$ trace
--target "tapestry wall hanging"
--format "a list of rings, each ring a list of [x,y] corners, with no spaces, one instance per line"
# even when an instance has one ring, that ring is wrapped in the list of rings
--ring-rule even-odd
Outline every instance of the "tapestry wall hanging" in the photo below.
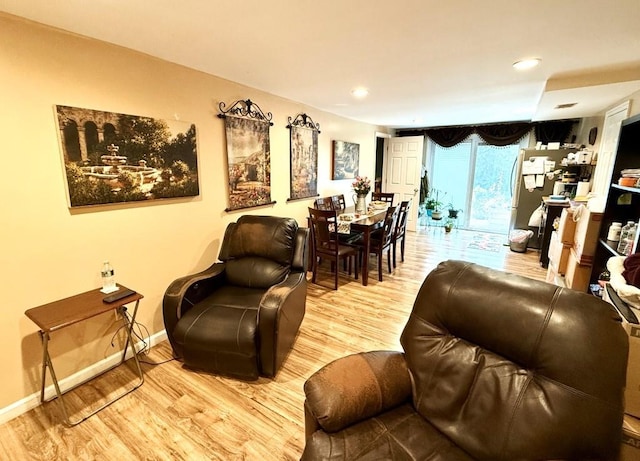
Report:
[[[333,180],[348,179],[353,179],[359,175],[359,144],[342,141],[333,141]]]
[[[195,196],[199,194],[196,137],[195,125],[183,122],[161,120],[148,117],[57,105],[56,114],[63,162],[65,167],[68,205],[74,207]]]
[[[312,119],[306,114],[300,114],[292,121],[290,116],[286,127],[290,129],[290,152],[291,156],[290,183],[290,196],[289,200],[293,200],[311,197],[318,196],[317,183],[318,145],[319,124],[314,123]]]
[[[219,108],[222,113],[217,116],[225,119],[225,124],[228,166],[229,207],[224,211],[228,211],[276,203],[271,200],[270,187],[270,144],[269,129],[271,125],[272,113],[265,115],[257,105],[249,100],[244,101],[240,100],[235,102],[230,108],[225,110],[225,103],[220,103]]]

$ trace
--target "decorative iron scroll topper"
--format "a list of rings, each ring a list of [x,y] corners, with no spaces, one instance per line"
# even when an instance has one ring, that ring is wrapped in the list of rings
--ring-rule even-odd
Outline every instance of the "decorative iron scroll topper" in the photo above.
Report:
[[[228,115],[238,117],[248,118],[261,121],[268,122],[271,126],[273,125],[272,118],[273,117],[271,112],[267,112],[266,116],[258,105],[249,99],[245,100],[247,101],[241,100],[236,101],[232,106],[225,110],[226,106],[224,102],[220,102],[219,105],[220,114],[218,114],[218,118],[224,118]]]
[[[320,125],[312,121],[311,117],[306,114],[302,113],[303,114],[298,114],[294,120],[291,119],[291,117],[288,117],[288,123],[287,128],[292,128],[293,126],[312,129],[320,133]]]

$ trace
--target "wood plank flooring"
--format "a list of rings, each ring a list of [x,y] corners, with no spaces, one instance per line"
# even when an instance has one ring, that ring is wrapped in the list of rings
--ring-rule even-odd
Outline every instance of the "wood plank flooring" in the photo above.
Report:
[[[61,423],[58,404],[53,400],[0,426],[0,460],[297,460],[304,446],[303,384],[310,375],[327,363],[342,356],[362,351],[384,349],[400,350],[399,338],[418,290],[425,276],[442,260],[461,259],[543,280],[546,272],[538,265],[538,251],[530,250],[524,254],[512,252],[493,236],[458,230],[446,235],[439,227],[408,234],[405,260],[390,274],[385,270],[382,282],[378,282],[375,261],[371,259],[370,281],[367,287],[341,272],[339,291],[332,290],[333,279],[329,272],[319,274],[318,285],[309,283],[307,312],[294,348],[275,380],[263,379],[249,383],[186,370],[176,361],[171,361],[171,352],[167,342],[156,346],[144,360],[158,362],[169,361],[159,365],[144,364],[145,382],[139,389],[77,426],[68,429]],[[121,367],[64,396],[69,406],[82,412],[127,381],[134,381],[133,373],[125,367]]]

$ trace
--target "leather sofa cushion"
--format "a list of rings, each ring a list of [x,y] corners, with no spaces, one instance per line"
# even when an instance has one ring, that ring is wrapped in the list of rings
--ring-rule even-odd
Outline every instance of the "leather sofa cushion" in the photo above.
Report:
[[[226,286],[221,288],[189,309],[179,320],[174,331],[174,338],[180,344],[185,344],[189,342],[199,342],[198,337],[202,335],[202,342],[206,343],[211,342],[214,337],[218,345],[240,353],[248,353],[250,349],[242,350],[236,340],[238,333],[238,329],[244,330],[243,336],[255,336],[255,316],[264,290],[242,288]],[[238,315],[244,315],[245,327],[238,325]],[[248,308],[255,313],[250,316],[244,311]],[[246,323],[247,320],[251,320],[252,325]],[[229,341],[229,344],[221,344],[225,341]],[[251,345],[251,349],[256,347]]]
[[[514,459],[526,452],[531,459],[540,459],[553,453],[557,459],[589,457],[587,454],[611,452],[616,447],[604,445],[619,439],[622,394],[610,391],[624,381],[625,358],[626,338],[615,313],[596,298],[582,293],[489,270],[480,266],[448,261],[430,274],[422,288],[401,339],[414,383],[413,404],[421,415],[467,452],[478,459]],[[580,311],[580,321],[576,321],[576,310]]]
[[[393,460],[466,461],[473,461],[471,457],[459,448],[427,421],[415,412],[411,404],[405,404],[334,433],[319,431],[314,432],[306,443],[305,449],[301,461],[322,460],[328,461],[333,460],[357,459],[362,461]]]
[[[280,264],[272,260],[259,257],[254,257],[249,256],[239,259],[234,259],[227,261],[225,270],[228,283],[239,286],[253,288],[267,288],[282,282],[286,278],[290,271],[290,266]]]
[[[179,320],[174,331],[174,339],[182,347],[185,364],[193,368],[212,370],[225,375],[239,377],[243,379],[257,379],[259,370],[256,345],[258,306],[265,290],[225,286],[221,288],[188,310]]]
[[[228,248],[226,254],[220,256],[223,261],[253,256],[272,260],[283,266],[290,266],[292,262],[298,226],[295,220],[276,217],[254,216],[246,215],[239,218],[231,233],[228,237]]]

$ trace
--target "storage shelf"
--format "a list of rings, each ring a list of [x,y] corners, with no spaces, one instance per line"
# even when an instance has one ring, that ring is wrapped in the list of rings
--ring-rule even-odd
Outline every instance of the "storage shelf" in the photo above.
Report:
[[[615,189],[616,189],[633,193],[640,194],[640,188],[635,187],[623,186],[616,184],[612,184],[611,187]]]
[[[594,257],[590,283],[597,283],[599,274],[606,270],[608,260],[613,256],[625,256],[617,252],[617,243],[606,240],[610,225],[614,222],[624,223],[629,221],[638,222],[640,218],[640,187],[618,185],[616,178],[611,181],[603,212],[598,243]],[[620,172],[626,169],[635,169],[640,167],[638,156],[640,145],[640,114],[623,121],[620,128],[616,151],[612,161],[611,171]],[[635,235],[633,246],[634,253],[640,253],[640,249],[638,243],[640,232]]]
[[[601,246],[614,256],[624,256],[617,252],[617,249],[612,247],[609,243],[611,241],[608,241],[604,239],[599,239],[599,242]],[[616,242],[611,242],[614,243],[618,243]]]

